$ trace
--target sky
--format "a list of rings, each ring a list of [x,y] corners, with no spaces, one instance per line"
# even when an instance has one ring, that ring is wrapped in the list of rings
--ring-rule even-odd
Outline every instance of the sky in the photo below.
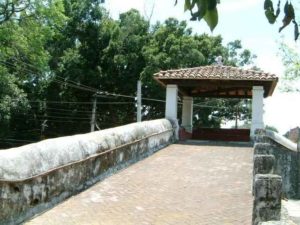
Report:
[[[291,26],[285,29],[279,35],[278,30],[281,25],[281,17],[274,25],[270,25],[266,19],[264,13],[262,0],[245,0],[241,1],[233,0],[221,0],[221,4],[218,5],[219,19],[218,25],[212,34],[204,21],[199,22],[189,21],[190,16],[189,12],[183,13],[183,6],[184,0],[178,0],[178,5],[174,6],[174,0],[121,0],[107,0],[104,6],[110,13],[114,19],[118,19],[120,13],[126,12],[132,8],[139,10],[142,15],[150,19],[151,23],[158,21],[164,22],[168,17],[174,17],[180,20],[186,20],[195,33],[201,34],[206,33],[213,35],[222,35],[225,44],[234,40],[241,40],[243,47],[248,49],[257,56],[255,63],[258,67],[267,72],[276,74],[279,78],[283,76],[284,70],[279,53],[279,45],[282,41],[298,51],[300,50],[300,44],[293,41],[293,27]],[[274,126],[278,129],[280,133],[284,133],[290,129],[300,125],[300,93],[283,93],[277,88],[272,97],[265,99],[265,111],[264,118],[265,124]]]

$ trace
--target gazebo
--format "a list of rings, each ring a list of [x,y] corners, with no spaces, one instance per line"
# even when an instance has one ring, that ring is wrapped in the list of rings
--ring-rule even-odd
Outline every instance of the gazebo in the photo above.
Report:
[[[179,69],[163,71],[154,74],[154,79],[163,86],[166,87],[166,104],[165,117],[172,120],[177,121],[177,113],[178,95],[182,96],[182,122],[181,126],[191,133],[193,132],[193,97],[200,97],[223,98],[252,98],[252,119],[250,132],[250,136],[253,136],[256,129],[264,128],[263,115],[263,99],[272,95],[278,81],[278,77],[276,75],[259,71],[243,69],[229,66],[214,65],[212,66],[206,66],[191,68]]]

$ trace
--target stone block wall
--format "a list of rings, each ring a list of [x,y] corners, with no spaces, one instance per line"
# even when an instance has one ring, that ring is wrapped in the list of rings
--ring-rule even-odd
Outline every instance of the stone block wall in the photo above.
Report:
[[[254,150],[253,183],[253,191],[254,199],[252,224],[255,225],[268,221],[279,221],[281,213],[281,198],[287,198],[300,199],[300,161],[299,152],[297,146],[285,138],[271,131],[257,130],[256,132]]]
[[[173,142],[174,138],[174,130],[170,121],[164,119],[145,122],[137,123],[87,134],[51,139],[17,148],[0,151],[0,225],[13,224],[17,224],[44,210],[85,189],[98,181],[127,166],[149,155]]]
[[[276,136],[263,132],[257,136],[258,141],[255,145],[254,150],[254,154],[260,154],[273,155],[275,159],[274,166],[274,174],[281,175],[282,179],[283,196],[287,198],[300,199],[300,152],[297,151],[297,146],[293,145],[289,146],[290,143],[286,144],[284,142],[288,140],[277,140]],[[281,139],[285,139],[282,136]]]
[[[252,217],[252,224],[257,225],[261,222],[268,221],[279,221],[281,214],[281,204],[282,184],[282,180],[280,176],[272,174],[257,174],[255,176],[254,183],[253,188],[254,186],[253,194],[254,192],[253,212]]]

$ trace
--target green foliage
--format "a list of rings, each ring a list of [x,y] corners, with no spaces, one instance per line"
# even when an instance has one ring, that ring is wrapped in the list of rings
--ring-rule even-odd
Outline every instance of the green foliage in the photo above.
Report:
[[[285,44],[281,44],[280,48],[280,52],[283,64],[285,66],[285,70],[284,75],[282,78],[281,86],[280,88],[287,92],[294,91],[300,92],[299,86],[300,78],[300,56],[298,52],[294,49],[291,48]]]
[[[254,59],[256,58],[256,55],[254,55],[247,49],[243,49],[242,45],[240,40],[237,40],[230,42],[227,44],[228,54],[228,62],[226,62],[226,64],[234,66],[238,66],[242,67],[246,65],[252,64]]]
[[[19,86],[18,79],[14,75],[10,74],[4,66],[0,66],[0,87],[1,85],[0,94],[0,124],[1,128],[0,132],[0,136],[3,136],[9,130],[11,118],[18,113],[26,113],[29,107],[28,102],[26,98],[26,94],[24,92]]]
[[[29,0],[6,0],[0,2],[0,24],[2,24],[10,20],[15,20],[19,19],[18,14],[23,12],[29,9],[33,5],[33,1]]]
[[[271,0],[265,0],[264,5],[265,14],[269,22],[269,23],[274,24],[276,20],[280,13],[280,1],[278,4],[277,9],[275,14],[274,10],[273,3]]]
[[[29,130],[36,125],[30,120],[35,118],[35,113],[30,111],[32,107],[29,103],[28,98],[33,99],[39,99],[44,92],[48,82],[46,77],[49,72],[48,61],[50,57],[49,53],[45,48],[48,42],[59,28],[59,21],[63,20],[63,10],[59,1],[31,1],[30,5],[16,15],[8,17],[0,23],[0,62],[1,68],[0,73],[1,85],[6,88],[1,89],[0,101],[1,107],[1,113],[0,123],[2,128],[0,136],[11,137],[18,137],[24,139],[36,139],[36,134],[24,134],[15,130]],[[49,21],[55,21],[55,27],[50,25]],[[18,0],[13,2],[17,4]]]
[[[251,100],[245,99],[246,100],[236,99],[224,99],[218,98],[220,99],[212,98],[196,98],[195,101],[196,105],[198,105],[195,109],[195,117],[193,121],[195,127],[220,128],[222,123],[222,122],[226,122],[236,120],[236,128],[238,128],[238,121],[242,121],[247,123],[251,118]]]
[[[185,11],[189,10],[191,14],[191,20],[193,21],[197,20],[199,21],[203,18],[212,31],[214,30],[218,23],[218,17],[217,4],[220,3],[219,0],[185,0],[184,9]],[[175,5],[177,4],[177,0],[175,0]]]
[[[223,46],[221,36],[212,37],[206,34],[200,35],[193,35],[186,22],[170,18],[163,23],[150,27],[148,22],[134,9],[120,15],[118,20],[111,19],[108,14],[101,6],[102,1],[96,0],[46,0],[34,2],[16,18],[12,17],[0,25],[0,85],[5,88],[0,89],[0,121],[1,129],[0,138],[12,138],[32,141],[52,137],[88,132],[90,128],[89,124],[94,96],[98,90],[97,122],[101,129],[134,122],[136,117],[135,100],[131,98],[108,96],[100,93],[107,92],[136,96],[136,82],[141,79],[143,83],[143,98],[165,99],[165,90],[153,80],[153,74],[161,70],[192,67],[214,64],[216,56],[222,56],[226,65],[245,65],[251,61],[252,55],[250,51],[243,49],[240,42],[236,41],[227,46]],[[219,126],[224,117],[232,118],[234,111],[234,105],[239,104],[234,102],[231,112],[207,109],[198,113],[196,122],[213,126]],[[165,103],[143,100],[143,119],[163,118]],[[210,2],[207,6],[207,11],[213,12],[215,5]],[[229,103],[225,101],[218,101],[218,106],[222,107]],[[0,141],[0,146],[5,147],[15,146],[13,144],[5,145]],[[110,102],[121,102],[125,104],[114,105]],[[190,7],[197,2],[193,0]]]

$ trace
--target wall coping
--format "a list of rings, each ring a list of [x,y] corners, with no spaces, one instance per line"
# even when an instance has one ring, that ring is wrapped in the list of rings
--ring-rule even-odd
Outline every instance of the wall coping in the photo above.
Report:
[[[292,141],[281,135],[275,132],[270,130],[266,130],[266,136],[273,140],[274,141],[289,149],[290,150],[298,152],[297,151],[297,144],[293,143]]]
[[[77,135],[45,140],[37,143],[26,145],[21,147],[8,149],[0,151],[0,180],[5,181],[12,181],[25,180],[58,168],[87,159],[92,156],[101,154],[111,149],[122,147],[127,144],[161,133],[174,130],[171,123],[168,119],[161,119],[149,121],[141,122],[94,132],[90,133]]]

